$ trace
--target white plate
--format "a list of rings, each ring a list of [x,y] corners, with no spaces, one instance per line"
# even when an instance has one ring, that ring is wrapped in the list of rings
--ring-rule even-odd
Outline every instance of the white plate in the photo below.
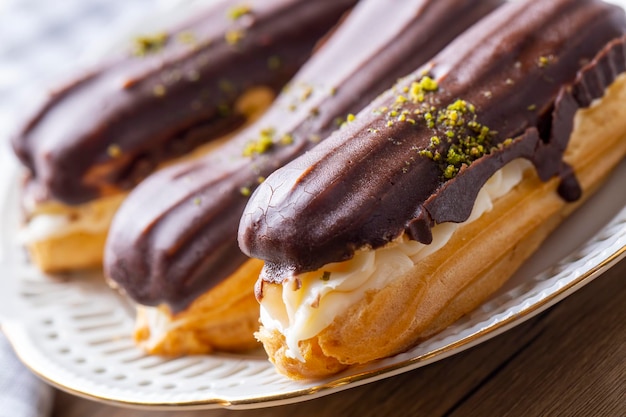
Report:
[[[31,265],[15,238],[19,222],[19,193],[15,174],[8,179],[8,186],[0,197],[1,238],[0,245],[0,317],[3,317],[2,328],[23,362],[45,380],[69,392],[90,398],[130,406],[154,408],[255,408],[307,400],[405,372],[442,359],[485,341],[542,311],[589,282],[626,255],[626,162],[623,162],[602,190],[558,229],[542,248],[505,287],[480,308],[432,339],[403,354],[345,372],[325,380],[312,382],[294,382],[276,373],[261,351],[246,355],[223,354],[169,359],[145,355],[134,346],[131,337],[133,317],[127,302],[106,286],[98,273],[46,277]]]
[[[312,382],[295,382],[277,374],[261,351],[245,355],[224,354],[169,359],[145,355],[135,347],[131,338],[135,312],[125,300],[107,287],[99,273],[45,276],[30,264],[16,237],[20,221],[18,179],[13,162],[6,158],[4,144],[0,142],[0,317],[3,330],[22,361],[41,378],[66,391],[89,398],[123,405],[156,409],[258,408],[307,400],[403,373],[442,359],[485,341],[521,323],[566,297],[595,278],[626,255],[626,162],[622,163],[601,191],[558,229],[531,260],[509,281],[503,289],[480,308],[435,337],[407,352],[366,366],[352,369],[328,379]],[[623,7],[626,1],[612,1]]]

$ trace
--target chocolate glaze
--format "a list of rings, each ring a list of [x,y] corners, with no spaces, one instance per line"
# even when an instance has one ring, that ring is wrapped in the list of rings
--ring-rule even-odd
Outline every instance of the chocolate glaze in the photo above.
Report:
[[[336,120],[362,108],[397,79],[425,62],[467,27],[498,5],[501,1],[447,0],[423,0],[397,1],[366,0],[361,2],[327,42],[302,69],[261,120],[234,138],[224,147],[198,160],[181,164],[154,174],[132,192],[115,217],[106,247],[105,273],[139,303],[149,305],[168,303],[174,311],[181,311],[195,298],[227,277],[247,259],[238,249],[236,236],[239,220],[247,201],[240,189],[255,189],[259,180],[311,147],[337,127]],[[276,143],[265,152],[244,156],[244,149],[266,129],[273,129],[272,136]],[[287,144],[280,141],[288,134],[291,140]]]
[[[406,232],[409,237],[425,243],[431,242],[431,226],[447,221],[462,222],[468,218],[479,190],[488,178],[510,160],[521,157],[531,160],[543,181],[557,175],[563,178],[559,192],[567,201],[579,198],[580,190],[571,169],[561,159],[571,131],[574,112],[602,95],[605,89],[624,68],[623,40],[616,41],[577,76],[578,71],[611,41],[624,33],[626,24],[623,10],[597,1],[575,0],[537,1],[511,3],[497,10],[459,38],[426,65],[385,93],[357,115],[355,122],[335,133],[316,148],[271,175],[253,195],[241,220],[239,235],[240,246],[247,255],[267,261],[262,280],[280,283],[288,274],[316,270],[326,264],[351,258],[357,249],[382,247]],[[422,109],[426,103],[442,110],[459,98],[475,106],[474,116],[480,124],[489,128],[490,151],[459,170],[450,180],[445,174],[447,165],[436,161],[424,151],[432,149],[432,135],[446,138],[442,125],[438,123],[430,128]],[[425,103],[406,102],[401,108],[422,112],[414,125],[400,121],[381,108],[393,108],[400,94],[415,81],[422,80],[425,72],[438,82],[438,90],[425,95]],[[436,148],[444,157],[453,145],[459,145],[461,136],[455,135],[449,144],[445,139]]]
[[[183,153],[240,125],[244,116],[233,112],[232,107],[237,98],[250,87],[264,85],[276,90],[283,86],[307,58],[315,44],[356,0],[321,0],[314,3],[306,0],[256,0],[244,2],[251,9],[238,18],[229,15],[241,1],[221,0],[170,31],[162,47],[141,56],[126,51],[52,94],[42,107],[13,139],[14,150],[31,174],[29,191],[36,200],[55,199],[67,204],[78,204],[132,187],[161,161]]]

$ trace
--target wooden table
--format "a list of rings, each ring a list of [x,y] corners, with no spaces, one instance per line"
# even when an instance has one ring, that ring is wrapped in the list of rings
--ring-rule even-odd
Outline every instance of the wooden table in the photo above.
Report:
[[[486,416],[558,416],[611,417],[626,416],[626,259],[576,293],[537,317],[479,346],[442,361],[398,376],[317,399],[285,406],[247,411],[236,411],[221,409],[209,411],[163,412],[117,408],[57,392],[53,417],[177,417],[222,416],[226,417],[295,416],[425,416],[431,417]]]

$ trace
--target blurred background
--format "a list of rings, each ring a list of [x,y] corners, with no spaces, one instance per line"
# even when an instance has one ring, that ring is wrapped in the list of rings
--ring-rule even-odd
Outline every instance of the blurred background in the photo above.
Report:
[[[129,37],[134,30],[141,32],[140,26],[165,9],[174,8],[182,4],[181,0],[42,0],[0,0],[0,137],[2,153],[6,157],[6,140],[18,123],[55,81],[61,79],[68,79],[77,66],[82,66],[106,50],[106,46]]]
[[[0,0],[0,196],[5,195],[5,187],[10,186],[15,159],[9,146],[8,139],[44,95],[61,80],[70,79],[77,69],[102,56],[116,42],[131,38],[133,32],[142,33],[143,27],[135,22],[145,22],[164,9],[176,8],[183,0]],[[53,400],[52,389],[32,375],[17,359],[0,330],[0,417],[48,417]]]

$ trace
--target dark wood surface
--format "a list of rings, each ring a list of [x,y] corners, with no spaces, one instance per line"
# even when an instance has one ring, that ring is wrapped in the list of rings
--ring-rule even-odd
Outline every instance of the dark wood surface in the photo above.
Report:
[[[493,339],[467,351],[417,370],[381,381],[301,403],[257,410],[237,411],[221,409],[208,411],[168,411],[132,410],[102,404],[57,391],[53,417],[171,417],[221,416],[225,417],[300,416],[426,416],[430,417],[489,416],[546,416],[617,417],[626,415],[626,260],[623,260],[596,280],[537,317]]]

